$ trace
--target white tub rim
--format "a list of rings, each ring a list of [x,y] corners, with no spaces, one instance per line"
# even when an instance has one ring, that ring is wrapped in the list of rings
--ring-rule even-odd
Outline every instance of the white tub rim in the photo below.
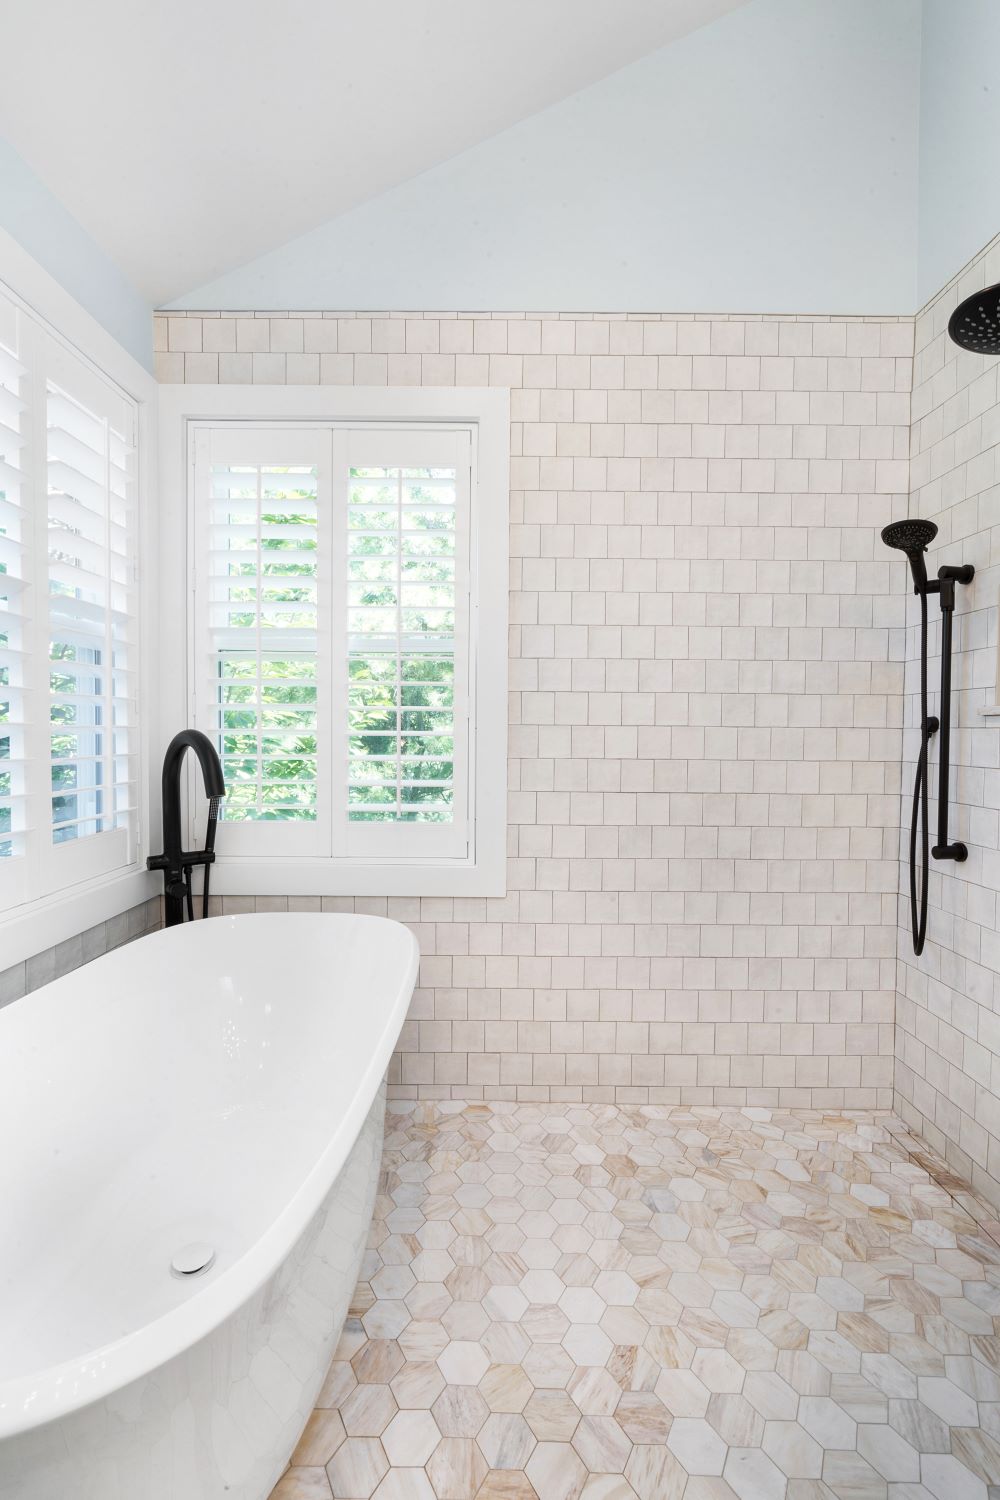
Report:
[[[378,1093],[408,1009],[418,970],[419,946],[410,929],[389,918],[365,914],[272,912],[237,914],[212,918],[213,925],[239,927],[249,923],[342,922],[393,927],[405,935],[408,958],[377,1046],[359,1079],[358,1085],[321,1155],[296,1187],[274,1221],[244,1253],[214,1281],[194,1300],[180,1305],[122,1337],[74,1358],[0,1381],[0,1440],[22,1434],[90,1405],[143,1378],[210,1335],[251,1298],[277,1270],[318,1211],[344,1165]],[[183,926],[154,931],[115,953],[121,953],[140,945],[176,943]],[[56,980],[14,1003],[12,1008],[31,1004],[33,997],[64,981]]]

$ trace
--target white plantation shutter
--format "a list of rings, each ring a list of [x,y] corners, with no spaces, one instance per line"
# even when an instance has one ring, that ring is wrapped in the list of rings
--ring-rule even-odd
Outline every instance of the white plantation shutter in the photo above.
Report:
[[[27,589],[32,552],[28,481],[23,468],[27,372],[19,356],[20,316],[12,302],[0,296],[0,902],[8,904],[24,880],[27,823],[26,744],[28,642]]]
[[[328,552],[330,544],[328,436],[315,432],[220,430],[198,432],[195,442],[196,521],[199,554],[196,564],[196,719],[218,746],[228,793],[221,810],[220,851],[229,853],[316,854],[330,851]]]
[[[340,619],[346,618],[346,721],[341,730],[346,740],[347,765],[341,806],[346,802],[346,849],[349,854],[400,857],[464,857],[468,848],[468,719],[469,697],[468,523],[471,444],[468,432],[354,430],[334,440],[336,491],[346,490],[346,534]]]
[[[132,864],[136,859],[138,764],[136,695],[135,506],[136,403],[50,334],[31,313],[0,292],[0,908],[14,907]]]
[[[219,855],[298,856],[375,861],[464,859],[469,852],[470,634],[469,565],[471,442],[469,429],[276,424],[253,427],[234,422],[193,428],[194,720],[218,745],[227,787],[218,837]]]
[[[133,580],[133,416],[129,402],[70,355],[54,348],[46,362],[47,556],[49,643],[49,743],[51,770],[49,821],[53,845],[66,846],[103,835],[127,835],[133,818],[137,770]],[[121,861],[121,839],[104,841],[108,868]]]

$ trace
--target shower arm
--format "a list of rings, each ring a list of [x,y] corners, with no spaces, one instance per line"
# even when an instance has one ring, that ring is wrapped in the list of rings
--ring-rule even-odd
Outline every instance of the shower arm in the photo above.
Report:
[[[928,594],[935,593],[939,595],[942,616],[941,669],[941,689],[939,713],[939,777],[937,842],[930,851],[934,858],[964,862],[968,856],[967,846],[961,841],[949,842],[948,830],[950,763],[951,691],[952,626],[955,603],[955,583],[970,584],[976,571],[972,565],[940,567],[936,581],[927,581],[924,587]]]

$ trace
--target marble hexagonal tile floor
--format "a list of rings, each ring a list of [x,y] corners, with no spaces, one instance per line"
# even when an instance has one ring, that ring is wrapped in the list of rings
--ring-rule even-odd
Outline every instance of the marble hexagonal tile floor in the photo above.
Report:
[[[1000,1494],[1000,1230],[990,1210],[890,1116],[654,1107],[423,1103],[390,1105],[380,1186],[369,1250],[347,1325],[314,1413],[272,1500],[726,1500],[995,1500]]]

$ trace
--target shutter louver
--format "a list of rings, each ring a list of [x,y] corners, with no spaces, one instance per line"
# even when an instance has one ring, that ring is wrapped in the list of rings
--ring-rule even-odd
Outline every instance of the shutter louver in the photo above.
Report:
[[[130,866],[135,861],[138,752],[134,679],[137,626],[134,603],[136,402],[50,332],[31,312],[0,288],[0,911],[22,906]]]
[[[398,858],[455,858],[467,855],[469,656],[468,557],[469,437],[460,431],[350,430],[340,447],[346,507],[343,598],[337,611],[347,630],[343,669],[347,683],[340,696],[346,764],[343,796],[348,854]]]
[[[26,728],[27,648],[25,606],[25,586],[29,579],[31,522],[27,509],[26,477],[20,463],[24,446],[23,419],[26,408],[24,366],[18,358],[18,313],[12,304],[0,297],[0,861],[24,856],[27,819],[25,734]]]
[[[352,822],[449,822],[453,820],[455,735],[456,477],[455,469],[351,467],[348,514],[348,817]]]
[[[100,390],[89,372],[65,358],[54,362],[46,383],[50,751],[51,755],[50,823],[52,843],[61,845],[130,826],[137,780],[134,699],[135,645],[132,632],[131,473],[134,457],[127,404],[112,392]]]
[[[321,745],[321,723],[329,690],[320,681],[319,621],[322,554],[315,441],[307,437],[296,449],[284,436],[269,450],[254,433],[243,444],[235,437],[221,449],[217,441],[203,467],[207,583],[208,679],[206,685],[212,723],[207,728],[219,748],[228,793],[221,809],[227,848],[241,847],[255,826],[268,825],[270,848],[315,851],[318,825],[328,799],[319,772],[328,748]]]

